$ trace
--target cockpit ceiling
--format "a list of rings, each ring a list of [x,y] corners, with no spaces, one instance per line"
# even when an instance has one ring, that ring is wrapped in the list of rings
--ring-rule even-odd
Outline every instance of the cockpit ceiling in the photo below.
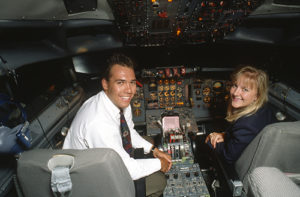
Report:
[[[292,0],[71,0],[50,0],[46,1],[30,0],[25,1],[21,0],[0,1],[0,27],[13,24],[18,25],[21,23],[11,23],[9,22],[32,21],[34,25],[36,21],[61,21],[57,26],[67,26],[66,21],[72,21],[74,18],[76,21],[85,20],[100,20],[115,21],[115,23],[122,34],[122,40],[126,46],[160,46],[176,44],[177,45],[187,44],[192,45],[206,43],[212,43],[220,41],[227,37],[231,40],[234,34],[240,27],[245,25],[245,20],[250,19],[262,19],[276,17],[280,18],[293,17],[300,18],[300,6],[298,1]],[[267,40],[266,43],[274,43],[274,40]],[[83,22],[81,25],[92,24]],[[276,32],[281,31],[276,28]]]

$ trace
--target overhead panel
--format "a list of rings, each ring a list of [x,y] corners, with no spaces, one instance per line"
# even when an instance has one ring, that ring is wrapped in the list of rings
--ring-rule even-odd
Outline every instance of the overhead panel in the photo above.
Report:
[[[242,23],[243,19],[262,3],[262,0],[109,0],[114,16],[121,31],[125,34],[124,41],[128,46],[160,46],[174,44],[195,44],[220,41],[225,36],[236,29],[236,27]]]

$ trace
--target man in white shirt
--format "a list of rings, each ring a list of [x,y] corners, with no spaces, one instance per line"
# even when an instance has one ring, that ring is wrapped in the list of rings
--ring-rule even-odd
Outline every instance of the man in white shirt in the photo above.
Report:
[[[146,196],[159,196],[163,191],[166,181],[162,172],[167,172],[172,167],[171,156],[163,152],[156,148],[150,143],[141,137],[134,128],[130,103],[136,91],[136,79],[134,71],[134,66],[132,60],[127,56],[120,54],[115,54],[109,59],[107,68],[102,81],[103,91],[88,99],[82,106],[77,113],[72,123],[64,142],[63,149],[76,149],[99,148],[112,148],[120,155],[130,174],[133,180],[136,180],[146,176]],[[154,158],[148,159],[134,159],[127,153],[123,147],[120,131],[120,110],[123,110],[126,121],[130,131],[131,140],[133,148],[143,148],[146,154],[152,151]],[[159,183],[157,178],[162,180]]]

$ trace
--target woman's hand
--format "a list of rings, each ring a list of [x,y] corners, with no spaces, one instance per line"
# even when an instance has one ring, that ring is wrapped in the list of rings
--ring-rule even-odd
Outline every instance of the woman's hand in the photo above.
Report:
[[[215,132],[211,133],[206,137],[205,142],[206,144],[209,140],[215,150],[216,147],[216,144],[222,142],[224,142],[225,133],[224,132],[220,133]]]

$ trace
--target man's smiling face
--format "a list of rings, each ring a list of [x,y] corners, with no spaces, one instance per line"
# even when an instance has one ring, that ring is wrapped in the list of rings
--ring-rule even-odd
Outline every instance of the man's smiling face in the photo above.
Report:
[[[110,99],[118,108],[123,109],[129,106],[130,102],[134,95],[136,91],[136,79],[134,71],[132,68],[127,67],[116,64],[117,65],[114,65],[110,71],[110,76],[108,81],[105,79],[102,80],[102,85],[104,90],[106,94]]]

